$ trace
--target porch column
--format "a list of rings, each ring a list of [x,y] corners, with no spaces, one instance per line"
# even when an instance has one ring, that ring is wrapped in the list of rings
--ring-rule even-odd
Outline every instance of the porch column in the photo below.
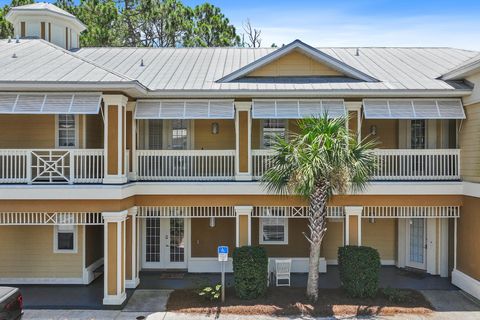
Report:
[[[359,206],[345,206],[345,245],[355,245],[360,246],[362,245],[361,240],[362,239],[361,232],[361,219],[363,207]]]
[[[133,207],[128,210],[128,213],[126,223],[126,251],[125,284],[126,288],[136,288],[139,283],[139,271],[137,267],[138,254],[137,249],[138,236],[137,223],[137,207]]]
[[[236,139],[235,174],[235,180],[240,181],[247,181],[252,180],[252,172],[251,149],[251,101],[246,102],[235,102],[235,107],[236,113],[235,117]]]
[[[128,150],[129,160],[126,167],[130,169],[126,171],[129,180],[136,180],[136,146],[136,121],[134,117],[134,113],[135,103],[133,102],[128,102],[126,112],[126,149]]]
[[[361,110],[362,102],[360,101],[348,101],[350,102],[345,102],[345,106],[347,111],[347,113],[349,116],[349,122],[347,127],[351,130],[356,133],[358,141],[359,143],[361,140]]]
[[[125,283],[125,238],[127,210],[119,212],[103,212],[102,214],[104,221],[104,278],[104,292],[103,305],[120,305],[126,300]]]
[[[253,210],[253,206],[235,206],[236,220],[236,246],[239,247],[247,245],[251,245],[251,214]]]
[[[125,128],[126,122],[126,111],[127,97],[122,95],[103,95],[104,109],[104,141],[105,163],[105,175],[103,183],[108,184],[121,184],[127,182],[127,177],[125,161],[126,137],[126,132]]]

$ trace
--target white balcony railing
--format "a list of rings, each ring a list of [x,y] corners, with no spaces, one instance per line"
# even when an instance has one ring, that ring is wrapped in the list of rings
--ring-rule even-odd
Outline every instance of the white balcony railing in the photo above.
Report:
[[[137,179],[141,181],[210,181],[215,180],[219,181],[228,180],[234,180],[235,172],[235,150],[137,150]]]
[[[375,153],[378,164],[372,180],[434,180],[438,181],[453,180],[460,180],[460,150],[454,149],[376,149]]]
[[[104,151],[101,149],[0,149],[0,183],[26,183],[30,184],[35,183],[101,183],[104,176]]]
[[[420,150],[406,149],[374,149],[377,161],[377,167],[372,180],[381,181],[435,181],[460,180],[460,150],[456,149],[424,149]],[[253,177],[257,180],[261,178],[269,166],[269,161],[273,154],[273,150],[252,150]]]

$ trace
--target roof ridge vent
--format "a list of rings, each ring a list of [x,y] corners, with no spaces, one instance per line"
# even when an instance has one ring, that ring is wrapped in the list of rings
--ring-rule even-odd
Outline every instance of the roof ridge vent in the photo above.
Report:
[[[140,64],[141,68],[142,67],[146,66],[144,65],[144,61],[142,57]]]
[[[17,57],[16,53],[13,53],[12,58],[15,58],[13,59],[17,58]]]
[[[356,48],[355,55],[355,56],[359,56],[360,54],[359,48]]]

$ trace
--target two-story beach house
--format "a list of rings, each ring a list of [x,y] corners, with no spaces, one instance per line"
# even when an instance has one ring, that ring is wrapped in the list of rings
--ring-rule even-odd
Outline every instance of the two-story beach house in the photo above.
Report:
[[[271,259],[292,258],[292,272],[307,272],[309,245],[302,233],[307,231],[307,203],[300,197],[268,194],[259,181],[268,166],[273,136],[295,131],[297,119],[327,112],[332,117],[349,115],[349,130],[360,138],[371,136],[378,140],[378,168],[368,188],[360,194],[334,195],[328,210],[328,230],[321,249],[321,273],[336,263],[338,247],[346,244],[371,246],[379,250],[382,264],[414,268],[433,275],[452,278],[453,284],[480,298],[480,52],[449,48],[316,48],[297,40],[280,48],[79,48],[79,36],[86,27],[74,16],[50,4],[40,3],[12,8],[6,17],[14,26],[16,38],[0,40],[0,283],[57,284],[89,284],[103,265],[104,279],[104,304],[117,305],[125,301],[125,288],[135,288],[139,283],[139,271],[151,269],[179,269],[193,273],[218,272],[217,246],[262,245]]]

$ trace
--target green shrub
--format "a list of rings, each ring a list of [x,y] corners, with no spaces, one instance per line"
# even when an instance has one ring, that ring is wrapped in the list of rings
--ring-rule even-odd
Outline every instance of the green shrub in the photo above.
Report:
[[[409,293],[398,289],[396,288],[387,287],[383,289],[383,293],[386,298],[391,302],[396,303],[401,303],[406,302],[409,298]]]
[[[256,246],[244,246],[235,249],[233,253],[233,266],[235,290],[237,296],[242,299],[254,299],[265,294],[267,287],[268,258],[264,248]]]
[[[375,296],[378,290],[378,286],[380,266],[380,259],[378,251],[374,248],[362,246],[345,246],[338,249],[338,258],[340,277],[342,286],[346,291],[349,296],[362,298]]]
[[[198,293],[198,295],[203,297],[207,300],[212,301],[218,300],[220,298],[221,294],[221,290],[222,286],[221,284],[218,284],[212,287],[210,286],[205,287]]]

